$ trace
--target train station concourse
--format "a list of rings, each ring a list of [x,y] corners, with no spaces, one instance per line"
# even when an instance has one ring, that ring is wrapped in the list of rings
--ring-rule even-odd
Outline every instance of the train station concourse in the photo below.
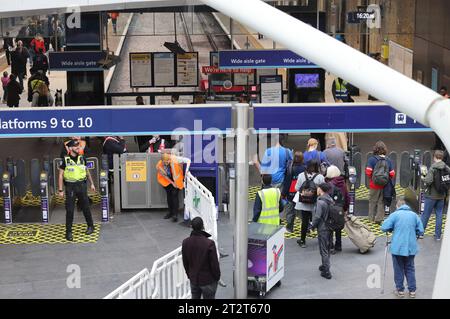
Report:
[[[447,18],[450,1],[403,0],[304,0],[300,1],[226,0],[67,0],[40,2],[24,0],[0,5],[0,173],[2,194],[0,198],[0,299],[177,299],[217,299],[262,304],[274,300],[309,299],[385,300],[450,298],[450,231],[447,217],[450,182],[450,91],[450,34]],[[177,314],[190,313],[187,304]],[[193,308],[199,316],[213,317]],[[244,313],[255,315],[255,310],[246,309]],[[265,307],[257,313],[269,315]]]

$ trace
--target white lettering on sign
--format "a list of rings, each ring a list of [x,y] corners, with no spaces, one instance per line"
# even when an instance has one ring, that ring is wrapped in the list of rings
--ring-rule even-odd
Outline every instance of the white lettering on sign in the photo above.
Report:
[[[0,132],[3,130],[18,130],[41,129],[47,129],[48,126],[52,129],[59,128],[77,128],[81,129],[86,128],[91,128],[94,124],[93,120],[90,116],[85,118],[81,117],[75,120],[51,118],[49,121],[45,120],[19,120],[18,118],[3,120],[5,119],[0,118]]]

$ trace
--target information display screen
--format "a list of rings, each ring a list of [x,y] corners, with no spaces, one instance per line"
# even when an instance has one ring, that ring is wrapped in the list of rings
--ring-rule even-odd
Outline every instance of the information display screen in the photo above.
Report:
[[[295,84],[296,88],[320,88],[320,78],[319,74],[314,73],[312,74],[304,74],[298,73],[300,74],[295,74]]]

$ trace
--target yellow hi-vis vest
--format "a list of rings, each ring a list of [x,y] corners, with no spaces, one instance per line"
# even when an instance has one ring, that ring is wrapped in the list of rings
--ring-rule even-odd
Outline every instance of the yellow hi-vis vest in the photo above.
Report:
[[[281,195],[279,188],[271,188],[267,189],[264,189],[257,192],[261,200],[262,204],[262,208],[261,213],[258,220],[258,223],[268,224],[275,225],[280,225],[279,207],[279,203]]]
[[[65,156],[64,159],[66,167],[65,168],[63,176],[64,176],[64,180],[67,182],[78,182],[86,180],[86,166],[84,160],[82,160],[82,156],[78,156],[77,158],[77,162],[75,163],[69,156]]]
[[[335,82],[335,89],[336,87],[335,95],[337,99],[345,100],[348,96],[348,90],[346,86],[347,84],[347,82],[343,80],[342,83],[337,80],[339,79],[336,79]]]

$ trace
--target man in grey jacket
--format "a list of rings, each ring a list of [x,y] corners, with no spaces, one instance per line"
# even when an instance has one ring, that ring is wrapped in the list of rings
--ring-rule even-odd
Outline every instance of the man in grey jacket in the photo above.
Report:
[[[444,154],[443,150],[436,150],[434,154],[434,162],[431,166],[426,176],[422,176],[422,179],[426,187],[425,202],[424,211],[421,217],[421,220],[425,230],[433,209],[435,210],[436,216],[435,234],[434,237],[439,242],[441,238],[442,226],[442,215],[445,199],[447,192],[441,193],[436,187],[435,182],[436,174],[439,174],[439,170],[443,170],[443,172],[450,172],[450,168],[443,162]]]
[[[331,187],[328,183],[323,183],[318,186],[317,191],[318,196],[315,213],[314,214],[312,224],[312,229],[317,228],[320,254],[322,259],[322,265],[318,267],[321,272],[321,276],[327,279],[331,279],[332,277],[330,270],[330,254],[332,239],[332,233],[328,227],[325,222],[328,218],[330,206],[333,202],[333,201],[329,194]]]

